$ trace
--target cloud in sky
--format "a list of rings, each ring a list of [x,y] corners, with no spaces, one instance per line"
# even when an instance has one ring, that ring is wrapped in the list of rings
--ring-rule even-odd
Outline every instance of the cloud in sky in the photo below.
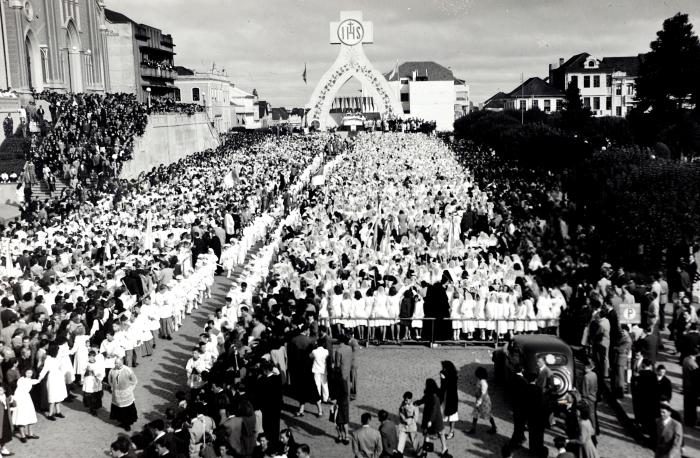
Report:
[[[308,100],[316,82],[335,59],[337,48],[328,42],[328,23],[338,19],[339,11],[351,9],[362,10],[365,18],[374,22],[375,44],[365,45],[365,53],[380,71],[391,71],[396,60],[432,60],[453,69],[455,75],[466,80],[471,86],[472,100],[481,102],[499,90],[509,91],[519,84],[521,71],[526,76],[546,76],[548,64],[580,52],[603,56],[635,55],[646,51],[664,19],[680,11],[690,14],[691,21],[700,29],[700,1],[692,0],[478,0],[107,0],[107,7],[125,14],[135,21],[153,26],[173,35],[176,46],[175,64],[199,70],[211,68],[212,63],[227,70],[234,83],[247,90],[257,89],[261,97],[276,106],[303,106]],[[305,61],[308,67],[308,85],[301,78]]]

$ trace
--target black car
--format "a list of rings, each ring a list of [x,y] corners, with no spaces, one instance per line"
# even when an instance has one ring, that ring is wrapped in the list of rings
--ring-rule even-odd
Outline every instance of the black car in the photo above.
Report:
[[[523,369],[525,378],[529,380],[535,380],[539,372],[536,360],[541,356],[552,372],[552,382],[554,386],[553,394],[557,396],[559,402],[563,402],[567,392],[575,388],[575,371],[573,354],[569,345],[554,335],[536,335],[517,335],[506,345],[494,351],[493,358],[496,380],[505,382],[509,386],[514,373],[514,365],[518,362]]]

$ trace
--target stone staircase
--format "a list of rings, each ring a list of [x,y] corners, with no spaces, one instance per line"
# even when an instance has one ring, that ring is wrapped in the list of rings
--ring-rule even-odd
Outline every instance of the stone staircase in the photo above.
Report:
[[[60,195],[64,188],[66,188],[69,186],[61,179],[57,178],[55,184],[56,190],[50,194],[47,187],[46,183],[42,180],[32,186],[32,194],[35,199],[41,201],[46,201],[52,197],[60,196]]]

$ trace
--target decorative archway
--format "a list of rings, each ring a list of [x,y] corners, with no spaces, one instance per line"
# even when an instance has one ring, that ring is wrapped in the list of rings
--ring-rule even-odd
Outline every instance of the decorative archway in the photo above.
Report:
[[[68,71],[69,75],[70,91],[76,93],[83,92],[83,83],[82,54],[79,34],[73,20],[70,20],[67,25],[67,36],[66,40],[68,52]]]
[[[375,69],[365,54],[362,45],[373,42],[373,26],[371,21],[363,21],[361,11],[342,11],[340,15],[340,21],[330,23],[330,44],[340,44],[339,53],[334,63],[324,74],[315,88],[307,107],[309,111],[307,121],[309,125],[315,124],[321,130],[327,129],[331,120],[330,111],[335,97],[345,83],[354,77],[370,90],[371,95],[379,109],[382,118],[394,118],[403,116],[403,109],[399,99],[382,73]]]

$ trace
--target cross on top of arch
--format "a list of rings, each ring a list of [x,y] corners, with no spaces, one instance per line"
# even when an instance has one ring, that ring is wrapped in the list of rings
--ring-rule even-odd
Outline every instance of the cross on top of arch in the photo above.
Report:
[[[340,11],[340,21],[330,22],[330,44],[339,44],[345,46],[353,46],[365,43],[373,43],[373,23],[370,21],[364,21],[363,16],[361,11]]]

